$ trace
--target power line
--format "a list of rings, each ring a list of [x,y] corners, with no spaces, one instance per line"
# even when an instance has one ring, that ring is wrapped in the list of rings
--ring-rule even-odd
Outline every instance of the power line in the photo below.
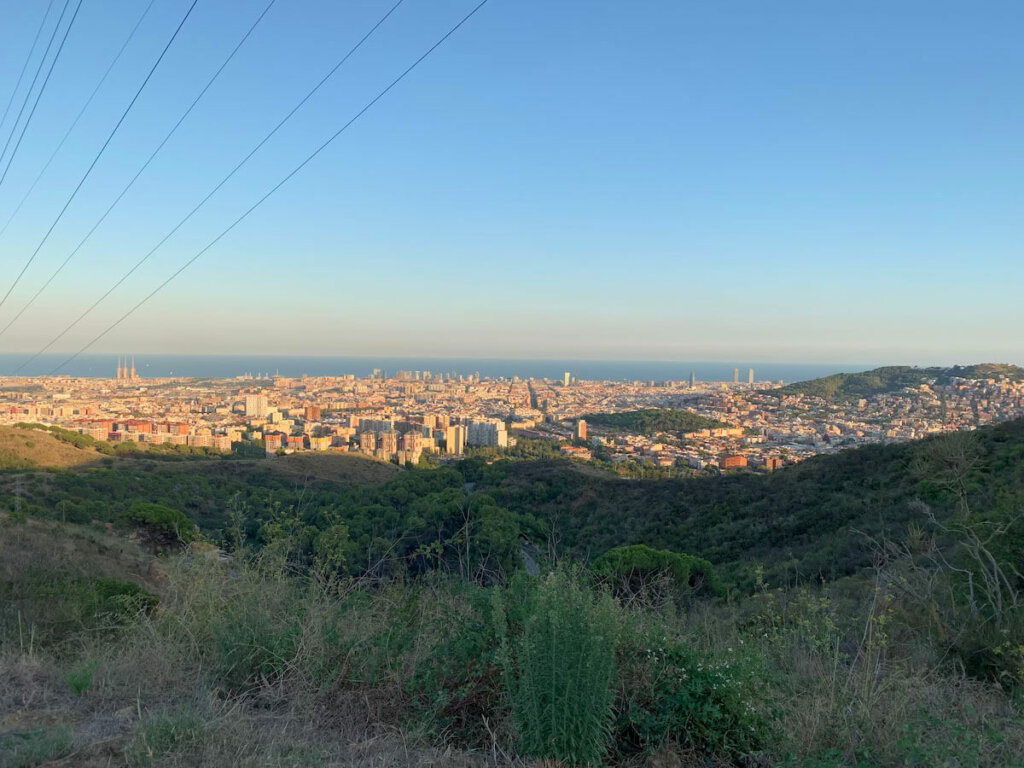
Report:
[[[70,5],[70,0],[66,0],[60,16],[52,32],[46,48],[39,62],[32,80],[26,92],[17,116],[11,126],[11,131],[0,154],[0,162],[5,157],[11,141],[13,138],[25,109],[30,99],[38,79],[67,10]]]
[[[4,234],[60,151],[111,72],[119,60],[154,4],[156,0],[150,0],[144,11],[137,21],[126,39],[73,121],[39,173],[34,180],[25,194],[0,230],[0,238]]]
[[[49,81],[53,71],[80,10],[83,0],[78,0],[74,13],[67,27],[41,86],[37,93],[31,109],[23,125],[17,141],[8,158],[7,163],[0,178],[1,186],[7,175],[38,105]]]
[[[371,28],[271,130],[263,139],[216,184],[210,192],[151,249],[140,259],[99,298],[57,336],[35,355],[17,368],[15,372],[19,371],[26,365],[48,349],[89,314],[135,272],[229,181],[267,141],[271,139],[277,132],[340,68],[387,20],[402,4],[405,0],[398,0]],[[0,331],[0,335],[10,327],[10,323]]]
[[[0,337],[14,324],[63,270],[113,210],[159,153],[209,89],[250,36],[277,0],[270,0],[244,35],[164,138],[153,151],[148,158],[88,232],[30,299],[0,331]]]
[[[57,225],[83,185],[130,111],[192,12],[199,0],[193,0],[187,11],[171,37],[154,63],[137,91],[117,122],[58,215],[3,297],[0,301],[0,308],[5,303]]]
[[[0,117],[0,128],[6,120],[15,97],[19,89],[37,44],[53,5],[54,0],[49,0],[46,10],[38,28],[28,54],[19,74],[17,81],[6,106],[2,117]]]
[[[482,0],[476,6],[405,70],[281,180],[276,184],[231,224],[135,305],[71,356],[53,369],[48,375],[52,375],[71,362],[101,339],[136,311],[190,266],[246,218],[264,202],[316,157],[397,85],[480,10],[490,0]]]

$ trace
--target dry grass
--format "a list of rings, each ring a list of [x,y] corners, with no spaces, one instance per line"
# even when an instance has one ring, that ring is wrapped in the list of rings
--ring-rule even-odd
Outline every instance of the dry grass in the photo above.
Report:
[[[152,591],[156,588],[160,578],[160,569],[154,557],[144,551],[133,541],[98,527],[87,527],[31,518],[16,524],[11,522],[8,515],[0,513],[0,581],[13,581],[27,569],[42,567],[70,574],[102,577],[134,582]]]
[[[29,461],[37,468],[68,468],[91,464],[97,464],[102,456],[92,448],[79,448],[59,440],[51,434],[44,431],[3,426],[0,430],[0,466],[16,466],[25,461]]]
[[[118,666],[108,658],[98,671],[96,685],[82,697],[72,697],[61,681],[58,664],[44,657],[18,655],[0,656],[0,733],[70,727],[74,743],[70,753],[45,765],[87,766],[151,766],[163,768],[220,768],[227,766],[262,768],[293,766],[344,766],[352,768],[444,767],[459,768],[525,768],[525,763],[498,750],[472,752],[430,745],[421,735],[396,728],[382,728],[353,709],[351,719],[324,718],[325,709],[315,700],[269,686],[240,696],[226,696],[201,686],[188,689],[195,681],[193,673],[169,687],[165,673],[146,678],[150,663],[158,660],[136,648],[127,650]],[[195,730],[179,741],[167,740],[167,723]],[[0,747],[0,766],[5,755]]]
[[[124,539],[100,530],[30,520],[17,526],[0,520],[0,585],[34,563],[49,562],[72,570],[137,582],[160,595],[162,608],[118,635],[81,639],[71,656],[48,656],[45,651],[16,644],[0,650],[0,733],[70,729],[73,744],[48,766],[261,767],[282,766],[525,768],[529,764],[509,752],[514,739],[505,722],[488,722],[493,743],[470,750],[448,744],[448,734],[422,731],[408,683],[431,659],[467,605],[461,592],[447,588],[445,581],[384,585],[361,593],[284,578],[272,562],[226,563],[197,551],[159,563]],[[1020,767],[1024,746],[1024,722],[1012,702],[996,686],[966,677],[936,657],[919,638],[894,629],[866,636],[862,628],[880,625],[871,603],[814,592],[766,594],[738,605],[697,603],[681,614],[635,614],[636,623],[659,622],[672,636],[710,656],[742,646],[764,660],[764,708],[777,713],[778,734],[769,748],[776,766],[791,755],[816,768],[886,765]],[[244,685],[226,685],[221,662],[226,627],[229,644],[259,643],[294,620],[281,610],[298,600],[299,638],[277,670],[246,675]],[[628,765],[670,768],[710,765],[705,756],[668,744],[659,753]],[[71,693],[65,673],[84,664],[95,668],[92,680],[81,695]]]

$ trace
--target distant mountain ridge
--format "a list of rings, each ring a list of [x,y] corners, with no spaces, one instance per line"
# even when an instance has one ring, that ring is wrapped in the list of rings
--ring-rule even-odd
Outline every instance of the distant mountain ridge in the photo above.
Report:
[[[974,365],[943,367],[888,366],[857,373],[841,373],[788,385],[774,391],[780,395],[804,395],[818,397],[828,400],[840,400],[862,398],[898,391],[906,387],[914,387],[930,383],[947,384],[956,378],[975,380],[993,378],[1006,377],[1014,381],[1024,380],[1024,369],[1013,364],[983,363]]]

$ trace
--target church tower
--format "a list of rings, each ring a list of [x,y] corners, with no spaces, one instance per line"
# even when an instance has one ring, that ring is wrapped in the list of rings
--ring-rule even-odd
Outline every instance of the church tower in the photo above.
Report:
[[[133,355],[131,364],[130,375],[130,380],[135,381],[137,377],[136,372],[134,356]]]
[[[116,376],[116,380],[121,381],[123,373],[121,362],[121,358],[119,354],[117,361]]]

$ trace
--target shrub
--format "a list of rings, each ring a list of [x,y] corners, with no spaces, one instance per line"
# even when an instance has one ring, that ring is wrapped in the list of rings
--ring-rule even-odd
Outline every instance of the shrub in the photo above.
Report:
[[[133,619],[140,613],[151,613],[159,603],[158,597],[133,582],[127,582],[105,577],[97,577],[92,580],[92,587],[95,591],[98,603],[97,612],[101,615],[112,618],[119,623],[124,623]]]
[[[521,631],[516,633],[516,621],[509,621],[508,602],[499,599],[496,608],[505,615],[500,654],[523,752],[528,755],[559,760],[574,765],[600,763],[607,751],[614,694],[612,685],[615,674],[615,646],[619,622],[618,606],[610,595],[595,592],[577,573],[561,568],[535,584],[521,604]]]
[[[82,694],[91,687],[96,666],[95,660],[87,660],[81,664],[71,667],[64,671],[62,678],[73,694],[77,696]]]
[[[270,584],[266,590],[255,589],[252,584],[245,584],[242,589],[226,595],[217,614],[212,617],[210,629],[213,646],[213,670],[218,679],[232,690],[243,689],[262,679],[277,679],[284,673],[292,662],[301,639],[303,603],[298,595],[284,585]]]
[[[154,543],[166,545],[196,541],[199,535],[195,525],[184,513],[163,505],[149,502],[140,502],[131,505],[124,513],[128,520],[141,528]]]
[[[436,620],[444,624],[442,640],[428,649],[425,659],[419,664],[407,688],[412,697],[415,711],[420,712],[429,730],[461,744],[484,746],[492,736],[488,728],[504,710],[501,669],[498,655],[499,640],[490,589],[469,585],[455,593],[455,604],[441,611]]]
[[[619,690],[614,728],[616,746],[620,753],[653,753],[669,740],[711,756],[734,760],[762,748],[770,734],[769,722],[755,705],[759,698],[756,681],[759,675],[756,665],[760,660],[736,655],[720,661],[704,658],[689,647],[656,632],[649,632],[628,638],[619,648]]]
[[[651,596],[658,602],[668,597],[667,591],[678,591],[684,595],[721,594],[724,589],[711,563],[701,558],[669,551],[655,549],[645,545],[630,545],[610,549],[595,560],[593,566],[594,573],[609,582],[618,595],[627,598]]]

